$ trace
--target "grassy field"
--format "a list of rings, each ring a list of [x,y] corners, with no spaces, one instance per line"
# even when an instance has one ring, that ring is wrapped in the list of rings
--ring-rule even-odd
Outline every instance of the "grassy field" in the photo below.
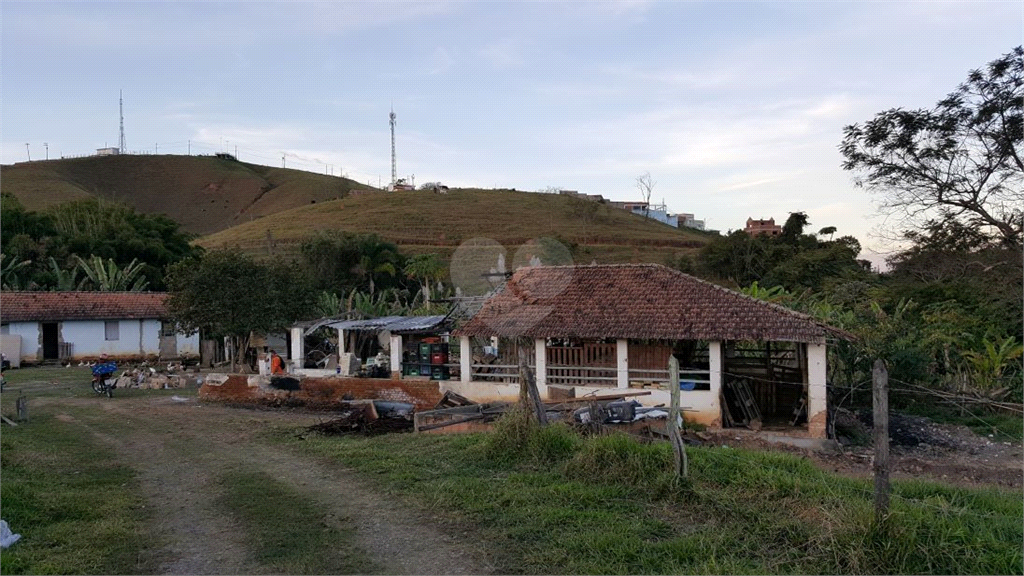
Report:
[[[378,480],[398,498],[408,498],[490,541],[499,573],[620,574],[711,573],[1022,573],[1022,506],[1019,494],[994,490],[971,490],[918,481],[895,483],[892,512],[883,524],[874,524],[870,482],[837,477],[798,457],[720,448],[689,448],[691,479],[681,482],[670,475],[671,455],[666,444],[644,446],[620,435],[583,440],[558,427],[511,441],[495,435],[429,436],[390,436],[367,439],[310,437],[291,441],[296,449],[333,458]]]
[[[0,572],[7,574],[91,574],[150,573],[154,567],[153,557],[146,553],[154,544],[145,527],[150,519],[143,499],[138,493],[135,473],[85,432],[80,425],[47,411],[36,411],[29,402],[29,422],[11,428],[5,424],[0,443],[0,465],[3,475],[2,493],[3,517],[22,539],[0,556]],[[88,388],[89,374],[87,369],[52,368],[7,371],[8,385],[0,401],[3,414],[14,419],[16,398],[24,387],[32,388],[31,397],[80,397],[94,393]]]
[[[30,423],[2,429],[3,517],[24,538],[0,557],[2,573],[150,573],[159,571],[166,552],[164,538],[188,534],[159,532],[189,494],[204,494],[198,502],[217,518],[230,519],[229,531],[241,533],[245,548],[237,554],[263,573],[377,573],[389,571],[362,544],[352,514],[323,506],[325,490],[336,489],[341,502],[357,497],[335,482],[354,475],[394,517],[373,520],[386,523],[410,514],[486,553],[495,573],[619,574],[714,573],[1021,573],[1024,512],[1019,492],[962,488],[924,481],[894,481],[891,514],[881,523],[874,522],[870,481],[837,476],[798,456],[715,447],[688,447],[690,477],[682,481],[670,473],[672,458],[667,444],[642,444],[622,435],[582,438],[559,424],[538,430],[511,417],[491,433],[447,436],[398,434],[376,437],[323,437],[302,432],[287,413],[235,410],[179,402],[169,396],[195,396],[195,390],[117,390],[113,399],[93,398],[86,368],[33,368],[8,371],[10,385],[0,399],[3,415],[13,417],[15,399],[23,392],[30,397]],[[163,495],[174,486],[171,508],[155,508],[137,467],[156,479]],[[97,441],[96,436],[150,449],[125,453]],[[152,466],[169,466],[154,476]],[[192,471],[210,480],[190,479]]]

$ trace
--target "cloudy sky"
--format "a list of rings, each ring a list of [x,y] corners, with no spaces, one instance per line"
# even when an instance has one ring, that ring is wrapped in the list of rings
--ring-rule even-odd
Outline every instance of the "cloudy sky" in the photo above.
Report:
[[[127,148],[133,152],[183,153],[237,152],[241,160],[272,165],[345,175],[372,184],[390,181],[389,108],[397,113],[398,176],[459,186],[506,187],[528,190],[561,187],[623,200],[638,198],[635,178],[648,171],[656,183],[653,196],[675,212],[692,212],[719,231],[742,228],[747,217],[785,219],[790,211],[807,211],[813,229],[832,225],[883,252],[887,244],[870,233],[879,225],[869,193],[854,188],[837,150],[843,127],[893,107],[930,107],[964,80],[968,72],[1010,51],[1024,36],[1024,1],[997,2],[371,2],[132,2],[2,2],[1,163],[86,154],[118,143],[118,91],[123,90]]]

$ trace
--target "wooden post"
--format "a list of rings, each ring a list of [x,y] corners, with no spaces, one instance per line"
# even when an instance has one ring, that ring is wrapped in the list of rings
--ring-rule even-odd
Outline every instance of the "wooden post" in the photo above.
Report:
[[[28,422],[29,418],[27,402],[27,398],[22,393],[16,400],[16,407],[17,417],[18,421],[23,422]]]
[[[673,356],[669,360],[669,382],[671,398],[667,427],[667,432],[673,447],[676,476],[688,477],[688,462],[685,447],[680,434],[678,422],[680,415],[680,388],[679,361]]]
[[[520,398],[532,405],[538,422],[542,425],[547,425],[546,409],[540,397],[534,376],[532,371],[527,364],[525,353],[527,349],[525,345],[518,346],[519,360]]]
[[[890,487],[889,480],[889,448],[887,371],[883,361],[879,359],[875,361],[872,373],[873,385],[873,425],[874,459],[873,467],[874,477],[874,497],[876,521],[881,521],[888,512]]]

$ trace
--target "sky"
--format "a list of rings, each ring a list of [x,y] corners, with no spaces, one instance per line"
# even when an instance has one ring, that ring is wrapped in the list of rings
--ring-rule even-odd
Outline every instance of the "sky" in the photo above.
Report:
[[[346,176],[373,185],[391,181],[390,110],[396,112],[397,177],[461,187],[503,187],[521,190],[569,189],[617,200],[640,200],[636,178],[648,172],[655,184],[651,200],[666,203],[670,212],[692,213],[720,232],[743,228],[747,217],[785,220],[790,212],[807,212],[812,232],[829,225],[862,241],[866,258],[879,262],[893,247],[871,193],[855,187],[838,151],[844,128],[890,108],[929,108],[964,81],[968,73],[1007,53],[1024,40],[1024,2],[686,2],[682,1],[560,2],[5,2],[0,5],[0,163],[84,155],[119,142],[119,92],[123,91],[126,148],[135,153],[185,154],[236,153],[242,161]]]

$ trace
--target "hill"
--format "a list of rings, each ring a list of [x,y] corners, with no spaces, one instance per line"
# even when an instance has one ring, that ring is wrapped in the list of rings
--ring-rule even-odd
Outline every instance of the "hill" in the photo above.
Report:
[[[273,217],[242,224],[200,239],[196,243],[207,248],[236,248],[256,255],[295,253],[303,240],[318,231],[335,229],[358,233],[375,233],[394,242],[408,253],[434,252],[448,256],[463,242],[472,238],[491,238],[509,249],[540,237],[552,237],[573,249],[575,261],[620,262],[664,262],[667,258],[697,249],[706,243],[707,234],[687,229],[677,229],[610,206],[567,196],[506,190],[453,189],[447,194],[417,191],[363,193],[341,199],[293,209]]]
[[[145,155],[127,155],[26,162],[0,168],[0,190],[15,195],[28,210],[39,210],[54,204],[97,196],[125,202],[140,212],[165,214],[180,223],[184,230],[203,235],[299,206],[342,197],[350,191],[370,188],[352,180],[291,169],[276,168],[207,156]]]
[[[183,229],[201,236],[195,243],[208,248],[233,247],[257,256],[296,254],[303,240],[319,230],[337,229],[359,233],[375,233],[396,243],[407,253],[435,252],[448,257],[462,241],[481,237],[493,239],[510,249],[536,237],[553,237],[572,248],[576,262],[661,262],[704,245],[709,235],[694,230],[678,229],[608,206],[568,196],[502,190],[454,189],[447,194],[416,191],[386,193],[351,180],[298,170],[269,167],[208,156],[129,155],[26,162],[0,168],[0,190],[14,194],[29,211],[55,204],[95,196],[126,202],[140,212],[165,214],[180,223]]]

